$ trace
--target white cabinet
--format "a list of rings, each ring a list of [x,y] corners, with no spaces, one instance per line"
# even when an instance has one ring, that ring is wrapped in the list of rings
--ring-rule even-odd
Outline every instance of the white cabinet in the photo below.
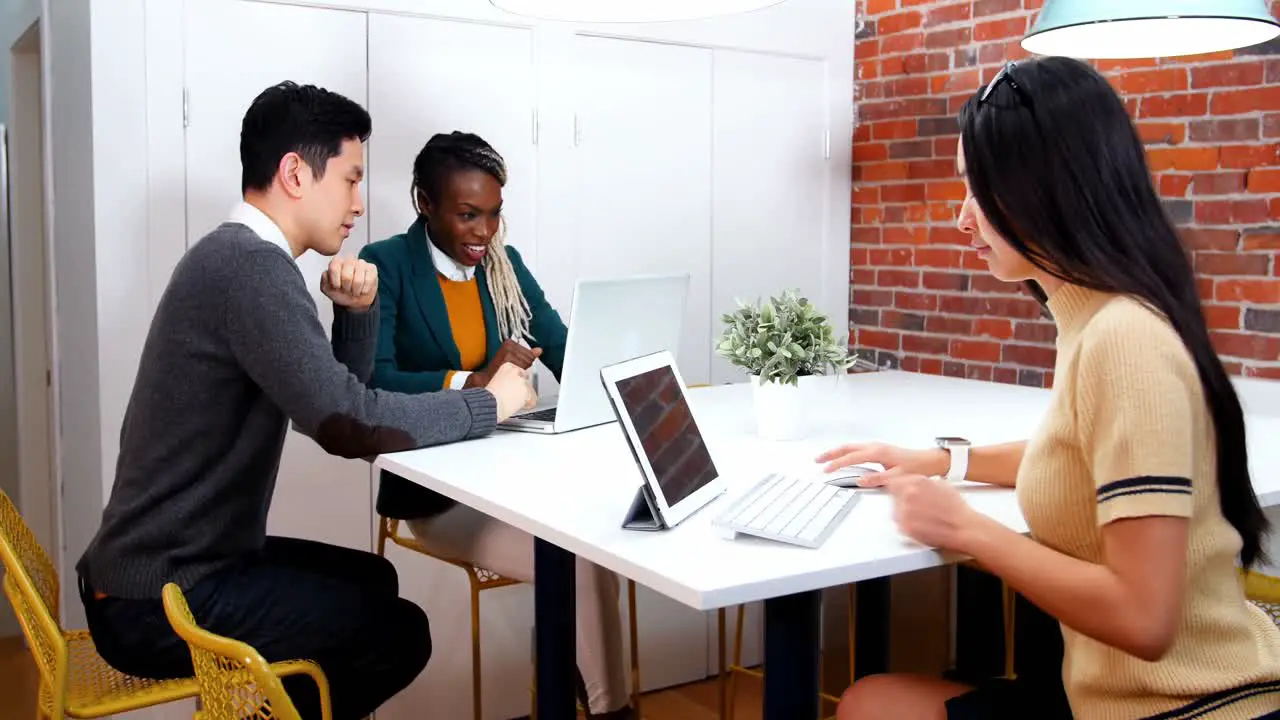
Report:
[[[239,138],[243,116],[253,99],[265,88],[285,80],[318,85],[344,95],[363,105],[367,104],[366,13],[241,1],[187,0],[185,57],[188,118],[185,141],[187,244],[193,244],[223,221],[240,196]],[[308,538],[365,550],[371,547],[369,524],[371,497],[367,463],[328,456],[310,438],[289,430],[268,524],[269,533]],[[329,259],[308,252],[298,260],[327,330],[332,320],[332,305],[319,291],[319,278]],[[366,223],[358,223],[343,252],[355,254],[366,241]]]

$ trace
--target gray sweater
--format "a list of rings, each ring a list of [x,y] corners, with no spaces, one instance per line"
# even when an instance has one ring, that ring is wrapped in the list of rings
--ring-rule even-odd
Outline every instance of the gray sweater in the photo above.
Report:
[[[292,256],[238,223],[224,223],[192,247],[178,264],[152,321],[123,425],[115,480],[99,531],[76,567],[97,591],[123,598],[158,598],[164,582],[172,581],[187,589],[206,575],[260,551],[289,420],[329,453],[352,459],[489,435],[496,423],[496,399],[484,388],[411,395],[368,389],[377,344],[378,306],[356,313],[335,306],[331,347],[303,277]]]

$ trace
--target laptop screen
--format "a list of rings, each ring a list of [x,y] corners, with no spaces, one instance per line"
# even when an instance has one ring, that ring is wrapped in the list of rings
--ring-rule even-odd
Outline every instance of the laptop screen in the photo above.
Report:
[[[690,495],[716,478],[718,474],[674,373],[668,365],[616,381],[618,393],[668,506],[674,506]]]

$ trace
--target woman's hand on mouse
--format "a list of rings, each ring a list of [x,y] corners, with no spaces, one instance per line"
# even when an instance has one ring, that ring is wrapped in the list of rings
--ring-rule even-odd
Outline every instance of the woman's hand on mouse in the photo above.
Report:
[[[926,476],[943,475],[948,471],[950,460],[948,453],[941,448],[921,449],[908,449],[882,443],[853,443],[838,447],[823,453],[816,458],[816,462],[824,464],[823,472],[831,473],[852,465],[877,463],[885,467],[884,471],[869,473],[857,479],[858,485],[864,487],[881,487],[891,478],[907,475],[922,475]]]

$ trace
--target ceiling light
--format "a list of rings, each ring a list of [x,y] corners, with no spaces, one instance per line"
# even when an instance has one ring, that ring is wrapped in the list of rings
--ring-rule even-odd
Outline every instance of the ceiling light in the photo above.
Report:
[[[1280,35],[1280,25],[1270,14],[1266,0],[1047,0],[1030,31],[1022,41],[1022,47],[1029,52],[1042,55],[1058,55],[1089,59],[1114,59],[1168,57],[1224,51],[1260,44]]]
[[[653,22],[698,19],[752,11],[778,4],[785,0],[489,0],[495,7],[508,12],[537,19],[586,23],[621,23]]]

